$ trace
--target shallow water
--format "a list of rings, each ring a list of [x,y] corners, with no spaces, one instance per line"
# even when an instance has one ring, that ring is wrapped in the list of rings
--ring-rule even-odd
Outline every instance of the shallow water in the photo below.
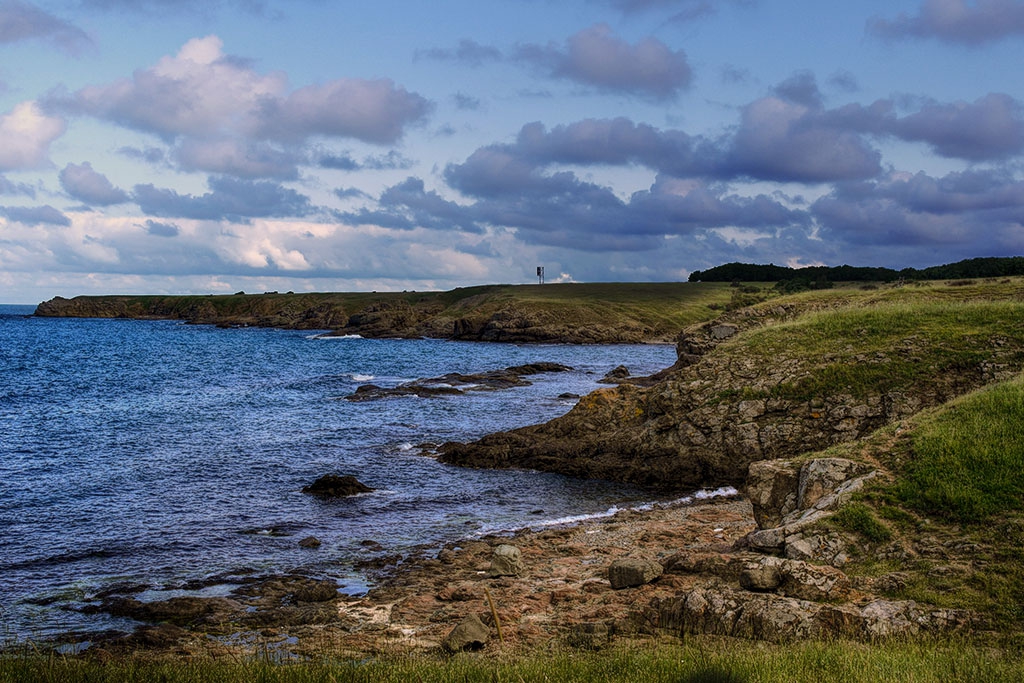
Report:
[[[566,412],[575,401],[557,398],[564,393],[586,394],[609,369],[624,363],[636,374],[647,374],[672,364],[675,350],[667,346],[504,345],[427,340],[379,340],[317,337],[316,333],[255,328],[227,329],[159,321],[30,318],[32,307],[0,307],[0,635],[42,638],[64,631],[126,626],[123,622],[78,611],[100,591],[119,585],[145,584],[153,591],[174,590],[209,577],[298,570],[336,579],[344,592],[365,591],[365,580],[352,564],[370,553],[361,541],[376,541],[384,553],[593,513],[648,500],[643,492],[620,485],[531,472],[474,470],[443,465],[421,454],[416,444],[471,439],[489,432],[540,422]],[[388,386],[416,378],[487,371],[537,361],[563,362],[576,370],[530,377],[533,386],[430,399],[408,397],[361,403],[341,400],[365,382]],[[376,492],[328,503],[301,493],[300,489],[324,473],[354,474]],[[298,540],[312,534],[323,542],[318,550],[300,549]]]

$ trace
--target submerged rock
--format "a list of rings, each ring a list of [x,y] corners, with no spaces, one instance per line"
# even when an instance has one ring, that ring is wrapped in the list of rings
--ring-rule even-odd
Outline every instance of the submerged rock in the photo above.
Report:
[[[302,488],[301,492],[326,498],[345,497],[376,490],[358,481],[353,475],[324,475],[309,485]]]

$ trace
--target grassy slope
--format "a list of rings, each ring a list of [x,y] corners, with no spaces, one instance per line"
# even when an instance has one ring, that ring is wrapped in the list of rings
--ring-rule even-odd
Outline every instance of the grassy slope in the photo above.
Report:
[[[1011,373],[1000,381],[886,427],[859,441],[846,443],[803,457],[844,457],[871,462],[887,474],[825,525],[848,533],[855,542],[853,561],[843,571],[867,577],[888,577],[884,593],[895,599],[911,599],[941,607],[972,609],[985,615],[989,628],[1020,647],[1024,640],[1024,375]],[[1024,282],[1017,278],[961,286],[933,285],[873,291],[833,290],[777,299],[762,306],[790,305],[791,319],[738,336],[729,352],[768,363],[798,359],[811,362],[816,370],[772,388],[769,394],[813,400],[816,395],[840,391],[856,397],[898,385],[911,377],[923,387],[941,387],[949,376],[988,367],[998,372],[999,361],[1013,360],[1009,367],[1020,367],[1024,332]]]
[[[69,314],[102,317],[120,316],[195,319],[206,322],[237,322],[275,326],[289,326],[306,311],[331,309],[341,321],[374,306],[407,308],[430,329],[448,330],[454,320],[468,318],[483,321],[505,309],[545,315],[567,326],[598,326],[612,321],[632,323],[648,331],[647,339],[670,339],[686,325],[712,318],[731,301],[735,290],[724,283],[574,283],[543,285],[492,285],[457,289],[445,292],[262,294],[255,295],[151,296],[105,296],[77,297],[66,304]]]
[[[988,618],[987,626],[1019,647],[1024,645],[1024,463],[1024,377],[1018,377],[979,390],[880,431],[861,442],[830,449],[829,455],[865,460],[880,465],[889,475],[861,494],[827,524],[852,534],[859,548],[846,572],[870,577],[897,576],[887,592],[894,598],[911,599],[943,607],[977,610]]]

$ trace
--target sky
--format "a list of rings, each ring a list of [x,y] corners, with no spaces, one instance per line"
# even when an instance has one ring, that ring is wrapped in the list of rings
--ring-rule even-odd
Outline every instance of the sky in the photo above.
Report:
[[[0,0],[0,303],[36,303],[58,295],[440,290],[477,284],[537,282],[536,268],[544,265],[547,282],[675,281],[722,263],[927,267],[975,257],[1024,255],[1024,0],[897,0],[826,3],[819,0],[337,0]]]

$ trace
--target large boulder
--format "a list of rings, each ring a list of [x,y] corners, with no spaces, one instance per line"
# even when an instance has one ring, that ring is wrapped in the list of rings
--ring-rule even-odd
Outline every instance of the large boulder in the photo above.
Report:
[[[618,589],[641,586],[651,582],[662,575],[664,570],[661,564],[652,560],[636,558],[622,558],[614,560],[608,570],[609,581],[613,589]]]
[[[485,646],[489,638],[490,633],[489,629],[476,614],[471,614],[456,626],[452,630],[442,642],[442,647],[449,652],[458,652],[466,650],[479,650]]]
[[[525,566],[522,560],[522,555],[520,549],[515,546],[508,544],[497,545],[493,552],[490,566],[487,574],[492,577],[513,576],[519,576],[525,573]]]

